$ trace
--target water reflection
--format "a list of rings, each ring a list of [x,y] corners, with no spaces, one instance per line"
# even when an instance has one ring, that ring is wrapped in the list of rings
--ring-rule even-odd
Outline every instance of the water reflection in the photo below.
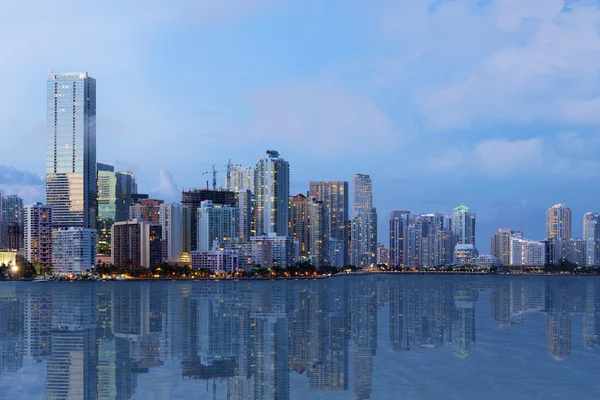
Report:
[[[546,381],[549,399],[567,384],[546,379],[555,371],[592,399],[600,394],[590,378],[588,388],[581,386],[600,359],[596,351],[600,345],[600,281],[594,278],[522,277],[518,278],[488,277],[375,276],[307,281],[268,282],[254,281],[141,283],[0,283],[0,398],[96,399],[165,398],[239,399],[342,398],[366,399],[399,398],[463,397],[487,391],[486,379],[506,396],[517,397],[515,389],[523,379]],[[468,380],[488,367],[491,376]],[[503,380],[492,376],[499,371],[507,371]],[[511,374],[521,367],[521,376]],[[455,391],[443,391],[453,384]]]

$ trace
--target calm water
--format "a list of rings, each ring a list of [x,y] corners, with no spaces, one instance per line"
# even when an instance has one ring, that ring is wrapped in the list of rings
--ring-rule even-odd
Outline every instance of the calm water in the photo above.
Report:
[[[0,283],[0,399],[428,399],[600,399],[600,277],[511,277],[370,276],[308,281],[278,281],[131,283]]]

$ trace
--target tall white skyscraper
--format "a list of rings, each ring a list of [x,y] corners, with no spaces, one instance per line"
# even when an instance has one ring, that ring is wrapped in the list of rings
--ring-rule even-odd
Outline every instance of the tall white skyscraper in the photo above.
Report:
[[[457,238],[457,244],[471,244],[475,245],[475,238],[476,216],[474,213],[470,213],[468,207],[463,204],[461,204],[453,209],[452,218],[452,232]]]
[[[278,152],[273,150],[268,150],[265,155],[258,160],[255,172],[255,188],[254,192],[256,204],[256,212],[255,216],[256,222],[256,234],[259,235],[274,233],[279,236],[288,236],[290,182],[289,163],[280,157]]]
[[[557,204],[548,209],[547,214],[546,229],[547,227],[547,239],[571,239],[571,209],[562,204]]]
[[[585,244],[585,266],[596,266],[600,260],[598,260],[600,240],[600,227],[599,214],[591,212],[584,213],[583,222],[583,237]]]
[[[361,268],[368,267],[376,263],[377,249],[377,214],[375,208],[371,208],[370,212],[360,212],[353,218],[351,226],[351,242],[350,263],[355,266]]]
[[[244,166],[236,164],[228,166],[228,176],[224,177],[225,186],[227,190],[231,190],[236,192],[243,191],[247,190],[254,191],[254,168],[248,166]]]
[[[372,181],[369,175],[359,174],[354,174],[354,200],[353,209],[355,214],[362,212],[370,212],[371,208],[373,208],[372,185]]]
[[[181,260],[182,252],[183,226],[182,221],[183,213],[182,209],[184,206],[174,203],[172,204],[161,204],[159,207],[159,223],[162,228],[163,249],[162,253],[165,260],[169,262],[178,262]]]
[[[47,84],[47,142],[46,165],[46,203],[53,208],[53,220],[54,228],[78,227],[95,229],[97,212],[96,175],[96,81],[85,72],[70,73],[59,73],[49,72]]]

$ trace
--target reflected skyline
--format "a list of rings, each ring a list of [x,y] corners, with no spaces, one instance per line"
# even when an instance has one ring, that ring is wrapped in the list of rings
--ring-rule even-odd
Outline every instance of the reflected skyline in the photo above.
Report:
[[[0,398],[17,394],[23,398],[74,399],[185,398],[220,399],[283,399],[306,398],[359,399],[392,398],[402,392],[409,398],[431,398],[434,388],[414,389],[433,379],[445,367],[447,382],[465,380],[464,374],[480,373],[482,362],[509,369],[523,366],[523,358],[543,371],[569,369],[576,377],[589,372],[584,365],[600,363],[600,281],[592,277],[446,277],[381,275],[312,280],[279,281],[51,283],[0,283]],[[509,374],[499,385],[507,390],[520,379]],[[38,383],[30,386],[23,384],[24,375]],[[510,364],[508,356],[522,357],[520,362]],[[458,386],[456,397],[467,388]],[[554,382],[545,382],[550,390]]]

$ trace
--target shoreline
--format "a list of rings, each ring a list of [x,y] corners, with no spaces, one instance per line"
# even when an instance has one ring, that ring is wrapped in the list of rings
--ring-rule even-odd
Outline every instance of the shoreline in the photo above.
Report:
[[[44,280],[36,280],[36,278],[0,280],[0,284],[7,282],[65,283],[78,282],[86,283],[123,282],[136,282],[189,281],[297,281],[303,281],[345,277],[367,276],[390,275],[425,276],[451,276],[455,275],[470,276],[496,276],[500,277],[515,276],[527,276],[538,277],[542,276],[563,277],[596,276],[600,276],[598,273],[582,273],[578,274],[574,273],[488,273],[439,271],[441,272],[425,271],[402,272],[396,271],[377,271],[375,272],[365,272],[349,273],[329,275],[319,275],[307,277],[219,277],[197,278],[168,277],[162,278],[135,278],[117,279],[113,278],[101,279],[64,279],[56,280],[52,279]]]

